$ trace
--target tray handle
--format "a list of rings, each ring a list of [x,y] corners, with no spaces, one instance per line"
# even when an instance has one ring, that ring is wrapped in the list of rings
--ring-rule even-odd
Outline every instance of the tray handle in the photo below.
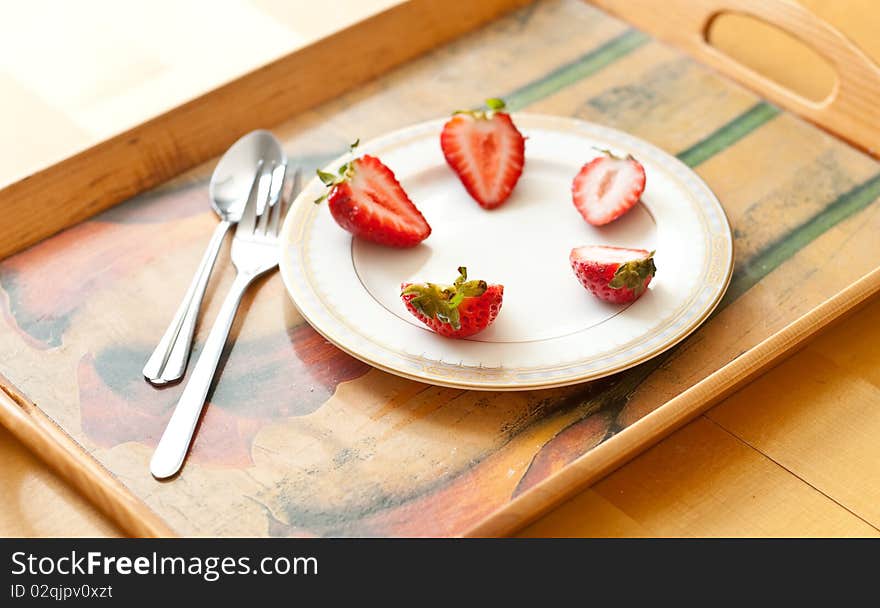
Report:
[[[876,157],[880,155],[880,67],[844,34],[801,5],[789,0],[670,0],[660,3],[649,0],[592,0],[598,5],[641,27],[659,38],[682,48],[701,60],[781,106],[813,122]],[[708,41],[708,33],[713,20],[724,14],[740,14],[765,22],[791,35],[822,56],[836,72],[836,81],[829,96],[820,101],[810,100],[733,59]]]

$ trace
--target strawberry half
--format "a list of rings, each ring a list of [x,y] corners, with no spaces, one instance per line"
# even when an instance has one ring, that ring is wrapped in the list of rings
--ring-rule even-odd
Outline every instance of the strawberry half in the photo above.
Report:
[[[318,199],[316,204],[328,197],[331,215],[340,226],[354,235],[386,246],[403,248],[415,246],[430,235],[431,229],[426,220],[412,202],[395,177],[392,171],[377,158],[369,155],[364,155],[341,166],[337,175],[318,170],[319,177],[330,189],[329,193]]]
[[[585,246],[571,250],[570,261],[573,270],[579,281],[598,298],[616,304],[630,303],[638,299],[646,290],[656,271],[653,258],[654,252],[640,249],[631,249],[608,246]]]
[[[486,103],[488,110],[456,112],[444,126],[441,135],[441,146],[447,162],[456,173],[469,194],[484,208],[491,209],[499,206],[508,199],[522,173],[525,160],[524,152],[525,144],[523,137],[514,124],[509,114],[503,112],[505,105],[501,99],[488,99]]]
[[[432,283],[423,283],[419,284],[405,283],[401,284],[401,297],[408,310],[435,332],[443,336],[453,338],[464,338],[475,334],[485,329],[495,320],[501,308],[504,289],[502,285],[489,285],[483,280],[467,280],[467,272],[465,267],[458,267],[459,276],[452,285],[439,285]]]
[[[607,150],[603,150],[604,155],[596,158],[584,165],[573,180],[572,191],[574,205],[587,222],[597,226],[606,224],[620,217],[637,204],[645,188],[646,178],[644,167],[630,155],[626,157],[617,157]]]

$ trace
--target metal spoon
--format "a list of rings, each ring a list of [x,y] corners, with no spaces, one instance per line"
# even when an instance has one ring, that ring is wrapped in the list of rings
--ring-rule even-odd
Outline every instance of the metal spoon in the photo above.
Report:
[[[161,385],[178,380],[183,377],[191,350],[196,323],[209,278],[221,246],[229,229],[239,221],[253,181],[255,168],[261,159],[266,166],[272,163],[286,165],[287,160],[280,143],[271,133],[265,130],[256,130],[242,137],[231,146],[220,160],[211,178],[209,189],[212,207],[221,220],[215,229],[193,279],[175,315],[143,369],[144,377],[153,384]]]

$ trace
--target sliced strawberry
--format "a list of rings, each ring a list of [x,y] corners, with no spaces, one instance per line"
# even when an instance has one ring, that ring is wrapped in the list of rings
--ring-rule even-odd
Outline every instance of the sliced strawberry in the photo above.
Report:
[[[469,194],[484,208],[492,209],[504,203],[510,196],[523,171],[525,142],[523,137],[514,124],[509,114],[502,111],[505,106],[501,99],[489,99],[486,103],[489,109],[485,111],[458,111],[444,126],[441,136],[441,146],[447,162],[456,173]]]
[[[392,171],[377,158],[369,155],[365,155],[341,166],[338,175],[318,171],[319,176],[330,188],[330,192],[316,202],[328,197],[331,214],[339,225],[356,236],[384,245],[394,247],[414,247],[430,235],[432,229],[396,179]]]
[[[467,280],[467,272],[465,267],[459,267],[459,276],[453,285],[439,285],[432,283],[423,283],[419,284],[405,283],[401,284],[401,297],[408,310],[435,332],[446,337],[455,338],[463,338],[476,334],[490,325],[496,318],[501,308],[504,289],[502,285],[488,285],[482,280]]]
[[[597,226],[606,224],[620,217],[632,208],[639,200],[645,188],[646,178],[643,166],[630,155],[624,158],[615,156],[610,151],[603,151],[604,155],[596,158],[584,165],[574,179],[572,186],[573,203],[587,222]]]
[[[631,249],[608,246],[584,246],[571,250],[570,263],[579,281],[598,298],[616,304],[630,303],[639,298],[646,290],[656,271],[653,258],[654,252],[640,249]]]

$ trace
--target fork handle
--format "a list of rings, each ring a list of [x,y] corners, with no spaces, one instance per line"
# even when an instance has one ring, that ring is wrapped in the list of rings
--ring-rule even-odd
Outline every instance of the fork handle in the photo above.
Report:
[[[148,381],[155,385],[161,385],[178,380],[183,377],[192,347],[194,331],[208,282],[211,273],[226,235],[232,224],[224,219],[216,227],[189,287],[176,313],[156,347],[143,368],[143,374]]]
[[[180,469],[187,452],[206,399],[214,378],[217,367],[243,294],[256,275],[238,273],[228,293],[172,415],[151,459],[150,468],[152,475],[159,479],[170,477]]]

